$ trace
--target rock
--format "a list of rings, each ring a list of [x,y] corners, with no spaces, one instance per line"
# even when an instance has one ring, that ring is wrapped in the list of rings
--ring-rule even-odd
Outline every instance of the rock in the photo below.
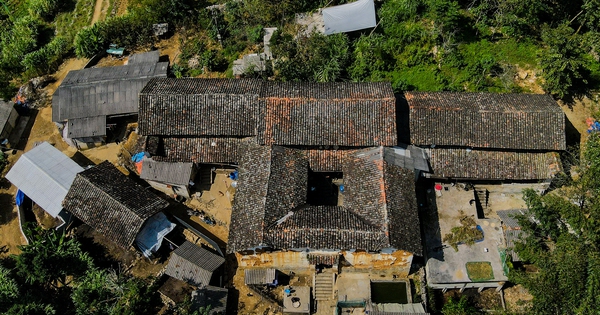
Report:
[[[518,77],[523,80],[526,79],[529,75],[530,74],[526,71],[522,71],[524,70],[518,72]]]

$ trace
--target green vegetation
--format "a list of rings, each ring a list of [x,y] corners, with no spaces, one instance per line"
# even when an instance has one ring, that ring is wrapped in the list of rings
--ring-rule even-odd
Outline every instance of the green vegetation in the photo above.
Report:
[[[582,158],[579,166],[580,176],[568,185],[542,196],[531,190],[525,190],[525,199],[529,209],[536,219],[535,223],[524,217],[519,219],[524,231],[528,235],[523,242],[516,243],[516,249],[521,259],[531,263],[538,269],[535,273],[516,270],[511,272],[512,281],[523,284],[534,297],[531,314],[597,314],[600,292],[600,256],[599,252],[600,236],[600,156],[600,134],[592,133],[582,151]]]
[[[22,254],[0,261],[0,313],[5,314],[117,314],[155,314],[162,305],[154,286],[148,284],[146,280],[136,278],[123,274],[118,274],[114,270],[98,268],[89,254],[82,249],[80,244],[75,238],[66,236],[53,230],[25,229],[31,244],[21,247]]]
[[[476,282],[479,281],[485,281],[490,280],[494,278],[493,270],[490,262],[467,262],[466,265],[467,274],[471,280]]]
[[[477,241],[483,239],[484,236],[482,231],[478,229],[475,221],[473,217],[464,215],[465,214],[461,212],[462,217],[460,219],[460,226],[455,227],[451,228],[451,231],[444,236],[442,241],[449,244],[456,251],[458,251],[458,245],[461,244],[472,245]]]
[[[444,315],[464,315],[483,314],[476,307],[472,306],[467,297],[461,296],[458,300],[454,298],[449,297],[447,302],[444,305],[441,312]]]

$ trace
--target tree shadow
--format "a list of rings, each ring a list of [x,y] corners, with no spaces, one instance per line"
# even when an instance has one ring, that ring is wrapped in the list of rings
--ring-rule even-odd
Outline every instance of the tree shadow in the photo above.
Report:
[[[2,210],[0,213],[0,225],[2,225],[7,224],[17,217],[16,211],[12,211],[14,210],[14,204],[13,197],[11,194],[1,193],[0,196],[0,205],[2,205]]]

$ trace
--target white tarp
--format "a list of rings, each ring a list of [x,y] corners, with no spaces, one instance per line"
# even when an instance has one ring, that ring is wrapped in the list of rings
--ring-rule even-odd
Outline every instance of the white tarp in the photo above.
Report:
[[[159,212],[146,222],[136,238],[136,243],[139,249],[143,252],[144,256],[149,257],[160,248],[163,238],[175,228],[176,224],[170,222],[162,212]]]
[[[325,28],[325,34],[328,35],[338,33],[349,32],[369,28],[376,27],[376,22],[375,9],[373,0],[358,0],[358,1],[342,5],[326,8],[322,10]]]

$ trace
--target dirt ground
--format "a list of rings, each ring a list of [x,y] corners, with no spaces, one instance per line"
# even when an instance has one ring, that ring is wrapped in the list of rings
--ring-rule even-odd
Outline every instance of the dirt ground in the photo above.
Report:
[[[235,193],[235,189],[231,185],[232,180],[227,176],[232,170],[217,170],[217,174],[214,181],[214,184],[210,186],[210,190],[203,191],[200,198],[192,198],[187,204],[190,208],[203,211],[215,220],[215,225],[209,225],[204,222],[194,215],[191,219],[201,225],[217,237],[224,243],[228,241],[229,225],[231,219],[232,203],[233,197]]]
[[[167,55],[169,58],[170,65],[172,65],[179,60],[178,59],[180,52],[180,45],[181,45],[179,33],[175,33],[171,38],[165,39],[158,42],[155,46],[160,51],[161,55]]]
[[[527,292],[527,291],[522,285],[516,285],[511,287],[504,289],[504,296],[506,304],[507,310],[512,312],[521,313],[525,313],[527,310],[527,308],[533,300],[533,296]]]
[[[598,101],[597,96],[591,96],[595,99],[591,99],[586,96],[580,99],[576,99],[572,104],[566,104],[559,100],[559,104],[565,113],[568,120],[579,133],[581,137],[581,144],[583,144],[587,138],[587,128],[586,119],[599,111],[599,106]]]
[[[96,0],[94,11],[91,23],[92,24],[102,19],[103,15],[105,17],[107,13],[107,11],[109,4],[109,0]]]

